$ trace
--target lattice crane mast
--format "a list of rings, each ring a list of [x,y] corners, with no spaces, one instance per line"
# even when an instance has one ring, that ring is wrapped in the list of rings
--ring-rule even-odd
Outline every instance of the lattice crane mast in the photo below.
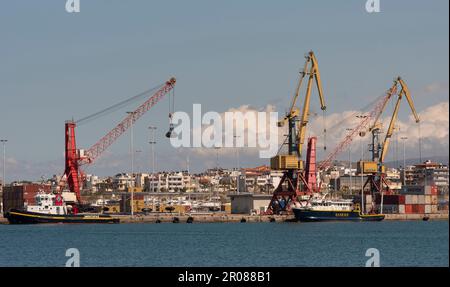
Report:
[[[363,116],[362,119],[344,138],[327,156],[318,166],[318,169],[323,171],[331,167],[333,162],[337,155],[346,149],[358,135],[362,136],[375,125],[371,124],[372,119],[375,123],[380,116],[391,96],[396,93],[398,87],[394,86],[388,90],[384,96],[379,99],[375,104],[372,110]]]

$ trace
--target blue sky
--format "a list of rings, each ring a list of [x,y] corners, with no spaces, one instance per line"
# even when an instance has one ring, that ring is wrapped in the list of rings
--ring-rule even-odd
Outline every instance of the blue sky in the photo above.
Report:
[[[157,1],[81,0],[81,13],[68,14],[65,10],[65,0],[52,1],[48,0],[32,1],[2,1],[0,12],[0,138],[8,138],[8,156],[16,167],[14,177],[35,177],[39,174],[51,175],[63,170],[64,120],[86,116],[163,82],[172,76],[177,76],[176,109],[191,112],[193,103],[201,103],[203,110],[224,111],[246,105],[260,109],[271,103],[281,113],[285,111],[295,87],[298,71],[304,62],[303,54],[312,49],[318,57],[329,114],[359,109],[386,91],[395,75],[401,75],[409,84],[418,112],[448,101],[449,55],[448,0],[415,1],[409,0],[381,1],[381,13],[369,14],[365,11],[365,0],[327,1],[308,0],[260,1],[198,1]],[[180,160],[163,136],[167,129],[169,104],[166,98],[142,118],[135,127],[136,149],[143,150],[143,158],[148,156],[148,133],[146,128],[150,123],[158,127],[158,150],[161,168],[178,169]],[[77,132],[79,147],[90,147],[125,115],[126,109],[79,128]],[[129,138],[126,133],[109,151],[120,164],[109,170],[107,161],[91,170],[99,173],[118,172],[126,166]],[[216,161],[193,156],[190,161],[194,169],[200,170]],[[250,157],[243,159],[243,166],[261,164]],[[407,119],[409,111],[404,104],[399,119]],[[233,165],[234,160],[223,158],[223,165]],[[314,98],[312,109],[319,110],[318,101]],[[143,167],[147,160],[141,159]]]

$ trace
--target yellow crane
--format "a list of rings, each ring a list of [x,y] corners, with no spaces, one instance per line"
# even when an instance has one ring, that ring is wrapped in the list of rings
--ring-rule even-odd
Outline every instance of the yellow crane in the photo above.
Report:
[[[289,110],[284,118],[278,122],[278,126],[282,127],[287,123],[289,124],[288,139],[288,155],[277,155],[271,159],[271,168],[280,170],[291,169],[302,169],[303,165],[301,160],[302,156],[302,152],[306,134],[306,129],[309,119],[310,101],[313,82],[315,81],[318,92],[321,108],[324,112],[326,109],[325,101],[324,101],[322,85],[317,59],[311,50],[306,56],[306,60],[302,71],[301,71],[294,97],[293,98]],[[304,100],[302,114],[297,129],[296,126],[296,122],[300,114],[300,111],[296,104],[299,97],[303,81],[308,75],[308,80],[305,98]]]
[[[407,99],[408,103],[413,114],[415,119],[416,123],[419,123],[420,121],[419,117],[415,109],[414,104],[412,99],[408,88],[405,82],[399,76],[395,82],[396,85],[400,84],[401,88],[400,92],[399,92],[393,113],[382,147],[380,156],[379,161],[383,164],[389,147],[390,141],[394,131],[395,123],[398,117],[398,113],[399,109],[403,96]]]
[[[279,213],[288,211],[292,202],[295,202],[299,196],[313,192],[313,186],[307,182],[305,175],[309,171],[304,171],[302,157],[302,150],[305,139],[307,125],[309,120],[311,95],[314,81],[318,91],[322,111],[326,110],[321,80],[317,60],[313,52],[311,51],[305,56],[306,60],[303,69],[300,73],[300,75],[294,96],[291,103],[290,108],[285,117],[278,122],[278,126],[282,127],[288,124],[288,134],[287,138],[288,144],[288,154],[279,154],[271,159],[271,170],[283,170],[283,175],[278,185],[275,189],[273,196],[269,205],[267,213]],[[303,82],[306,77],[308,77],[306,92],[301,115],[300,110],[297,106],[297,102]],[[284,186],[287,181],[287,188]],[[286,144],[286,140],[282,145]]]
[[[420,120],[415,108],[410,92],[407,85],[401,77],[397,77],[394,81],[394,83],[388,94],[388,98],[384,103],[380,111],[376,116],[373,123],[369,128],[369,130],[372,134],[372,145],[371,143],[372,158],[372,162],[360,162],[359,167],[360,171],[362,170],[364,174],[370,174],[366,184],[370,182],[372,187],[372,191],[376,191],[380,192],[382,189],[382,183],[386,183],[384,179],[385,168],[384,163],[389,147],[390,141],[394,132],[399,110],[403,97],[407,99],[411,111],[417,124]],[[379,120],[387,105],[387,102],[396,95],[397,99],[395,105],[385,137],[382,144],[379,143],[379,135],[381,131],[382,124]]]

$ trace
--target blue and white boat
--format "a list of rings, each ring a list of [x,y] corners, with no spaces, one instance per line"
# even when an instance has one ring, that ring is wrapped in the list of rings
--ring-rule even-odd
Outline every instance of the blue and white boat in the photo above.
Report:
[[[385,214],[362,214],[359,203],[354,203],[353,200],[340,199],[338,200],[327,200],[323,198],[319,199],[311,199],[306,205],[298,207],[293,207],[292,209],[296,219],[300,221],[380,221],[385,218]]]

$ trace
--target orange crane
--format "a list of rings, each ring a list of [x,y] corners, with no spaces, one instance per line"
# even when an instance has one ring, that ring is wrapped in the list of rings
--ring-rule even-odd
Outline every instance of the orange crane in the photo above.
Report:
[[[82,175],[80,168],[81,165],[91,164],[111,145],[129,128],[143,115],[149,110],[168,93],[173,90],[176,82],[176,78],[171,78],[164,84],[148,99],[135,110],[126,117],[115,127],[90,148],[86,151],[78,149],[76,144],[75,129],[77,124],[74,120],[65,122],[65,167],[64,176],[71,192],[75,193],[78,204],[81,204],[80,187],[80,178]],[[169,134],[173,129],[172,122],[171,124]],[[77,207],[73,212],[77,213]],[[173,115],[170,113],[169,118]]]

